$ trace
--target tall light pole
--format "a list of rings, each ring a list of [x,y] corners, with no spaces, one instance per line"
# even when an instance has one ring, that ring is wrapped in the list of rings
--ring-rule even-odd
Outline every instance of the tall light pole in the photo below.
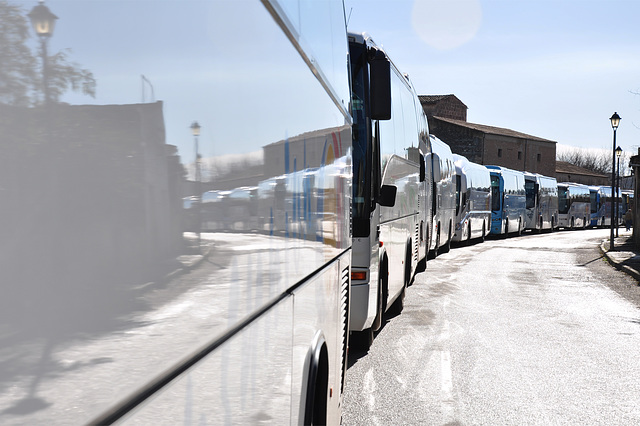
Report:
[[[51,100],[48,79],[48,60],[47,45],[48,39],[52,36],[56,20],[59,18],[51,12],[44,4],[44,0],[40,0],[38,5],[33,8],[28,15],[34,30],[40,39],[41,46],[42,62],[44,105],[49,105]]]
[[[612,172],[612,179],[611,183],[612,191],[612,198],[611,202],[613,203],[615,199],[615,195],[614,190],[615,190],[616,154],[616,132],[620,122],[621,118],[616,111],[610,118],[610,119],[613,130],[613,149]],[[614,230],[613,209],[611,209],[611,219],[610,242],[610,250],[614,250]]]
[[[620,158],[623,151],[619,145],[616,149],[617,164],[616,179],[616,204],[615,202],[616,209],[616,213],[615,218],[616,216],[615,236],[618,237],[619,235],[619,225],[618,218],[619,220],[618,203],[618,196],[620,192]]]
[[[194,121],[190,126],[194,139],[195,161],[194,166],[195,170],[196,202],[197,233],[198,241],[198,249],[200,248],[202,223],[201,212],[202,195],[201,182],[200,157],[199,151],[198,138],[200,134],[201,127],[197,121]]]

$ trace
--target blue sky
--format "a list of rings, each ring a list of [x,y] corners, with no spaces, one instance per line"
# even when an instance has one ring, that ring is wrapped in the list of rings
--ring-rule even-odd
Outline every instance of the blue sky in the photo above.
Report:
[[[632,150],[636,153],[640,142],[640,96],[630,92],[640,92],[640,2],[635,0],[415,0],[386,1],[376,0],[344,0],[350,31],[367,31],[378,44],[382,44],[400,69],[409,74],[419,94],[454,94],[468,106],[468,121],[507,128],[556,141],[560,144],[588,148],[612,149],[612,132],[609,118],[616,110],[623,119],[617,132],[617,142],[625,151]]]
[[[640,90],[640,0],[344,0],[350,30],[369,32],[378,44],[383,45],[399,68],[410,76],[419,94],[454,94],[468,106],[468,121],[507,128],[577,147],[611,149],[612,133],[609,118],[615,110],[623,118],[616,138],[624,150],[636,152],[640,143],[640,96],[631,92]],[[60,18],[50,43],[52,51],[71,47],[71,59],[94,72],[98,83],[96,100],[76,94],[69,95],[64,99],[71,103],[135,103],[141,101],[141,73],[153,83],[156,99],[165,101],[165,114],[175,120],[167,126],[167,142],[177,145],[185,158],[191,158],[193,147],[189,126],[194,119],[202,123],[202,153],[204,157],[223,154],[224,150],[213,131],[217,107],[198,93],[199,86],[227,71],[231,80],[243,77],[235,70],[218,70],[214,53],[204,54],[203,47],[223,37],[241,38],[254,37],[257,30],[210,14],[198,14],[198,2],[182,0],[178,8],[175,0],[149,1],[46,0],[46,5]],[[190,76],[182,87],[175,86],[175,72],[203,70]],[[239,52],[241,60],[260,60],[257,52]],[[37,1],[14,1],[29,10]],[[205,103],[211,117],[203,117],[197,113]],[[191,101],[185,103],[169,102],[178,98]],[[238,0],[221,5],[243,4]],[[147,102],[151,96],[147,87]]]

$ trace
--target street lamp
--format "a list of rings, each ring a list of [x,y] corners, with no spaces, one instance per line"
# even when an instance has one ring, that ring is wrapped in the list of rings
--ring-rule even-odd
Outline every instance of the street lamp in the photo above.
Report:
[[[194,165],[195,169],[196,198],[196,204],[197,212],[196,210],[197,226],[198,248],[200,248],[202,223],[201,220],[201,209],[202,197],[201,182],[200,159],[198,142],[198,138],[200,134],[201,127],[197,121],[194,121],[190,126],[194,139],[195,161]]]
[[[51,12],[44,4],[44,0],[40,0],[39,4],[32,9],[28,15],[35,32],[40,37],[42,60],[43,84],[44,101],[46,106],[50,104],[50,94],[48,86],[47,45],[48,39],[52,36],[56,20],[59,18]]]
[[[619,224],[618,220],[620,216],[618,210],[618,196],[620,192],[620,158],[623,151],[619,145],[616,149],[617,164],[616,179],[616,199],[615,197],[616,202],[615,207],[616,205],[616,224],[615,229],[616,237],[620,236],[619,235]]]
[[[620,122],[621,118],[616,111],[610,118],[610,119],[613,130],[613,149],[612,172],[612,179],[611,183],[612,191],[612,203],[615,199],[615,176],[616,168],[615,170],[616,160],[616,132]],[[614,229],[613,212],[612,208],[611,217],[610,244],[610,250],[614,250]]]

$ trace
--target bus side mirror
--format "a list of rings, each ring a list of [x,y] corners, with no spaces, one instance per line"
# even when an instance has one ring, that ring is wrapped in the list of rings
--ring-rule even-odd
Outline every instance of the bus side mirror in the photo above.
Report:
[[[379,195],[378,202],[381,206],[390,207],[394,207],[397,193],[397,187],[393,185],[382,185]]]
[[[380,50],[374,48],[370,50],[369,58],[370,70],[370,98],[371,118],[375,120],[391,120],[391,76],[390,63],[385,54]]]

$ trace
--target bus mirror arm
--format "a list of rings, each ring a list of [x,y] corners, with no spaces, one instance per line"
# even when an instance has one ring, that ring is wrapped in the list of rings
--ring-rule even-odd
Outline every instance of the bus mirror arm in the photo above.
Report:
[[[395,204],[397,191],[397,187],[393,185],[381,185],[379,196],[377,202],[382,206],[389,207],[393,207]]]

